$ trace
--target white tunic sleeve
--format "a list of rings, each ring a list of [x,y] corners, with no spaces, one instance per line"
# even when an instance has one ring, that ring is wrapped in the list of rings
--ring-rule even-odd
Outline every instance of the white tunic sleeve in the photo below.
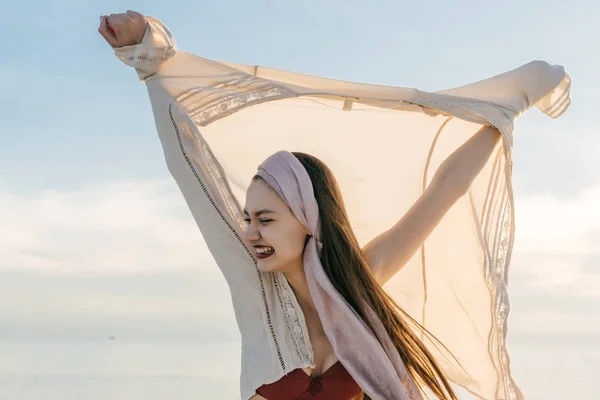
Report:
[[[251,248],[243,241],[243,229],[244,223],[239,204],[233,196],[228,195],[230,188],[221,168],[198,128],[181,109],[174,93],[165,88],[161,79],[147,79],[151,77],[158,78],[157,71],[165,72],[167,76],[178,74],[170,70],[168,60],[177,55],[175,37],[163,23],[152,17],[145,17],[148,22],[146,32],[140,44],[115,49],[116,56],[126,64],[135,68],[141,81],[146,83],[160,140],[168,169],[178,185],[196,222],[214,258],[223,256],[227,260],[216,260],[230,285],[237,281],[249,283],[256,278],[256,270]]]
[[[163,62],[176,54],[176,42],[172,33],[162,22],[155,18],[146,16],[147,28],[141,43],[137,45],[124,46],[119,48],[114,49],[115,55],[124,63],[135,68],[141,81],[143,82],[157,71]]]

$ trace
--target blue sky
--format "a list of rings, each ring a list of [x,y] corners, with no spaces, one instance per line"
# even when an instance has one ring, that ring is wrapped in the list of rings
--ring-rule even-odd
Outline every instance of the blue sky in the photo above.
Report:
[[[81,2],[60,0],[51,2],[19,2],[0,13],[0,33],[11,40],[4,44],[5,56],[0,68],[5,78],[1,82],[0,186],[21,192],[45,188],[74,188],[84,183],[165,177],[145,89],[132,72],[115,58],[96,30],[99,15],[133,9],[160,19],[172,29],[182,49],[216,59],[271,66],[343,79],[435,90],[457,86],[501,73],[537,58],[566,66],[574,81],[574,103],[568,114],[554,122],[534,110],[518,120],[516,153],[518,193],[543,190],[556,195],[594,183],[600,144],[594,128],[592,105],[598,103],[600,80],[593,78],[599,57],[594,39],[599,31],[594,17],[600,15],[600,4],[575,2],[568,7],[560,1],[456,2],[412,2],[409,8],[398,2],[388,2],[328,1],[178,2],[180,8],[168,7],[166,2]],[[567,171],[572,167],[578,174]]]
[[[159,18],[172,30],[181,49],[213,59],[264,65],[347,80],[411,87],[429,91],[446,89],[486,78],[538,59],[565,66],[573,79],[572,106],[556,121],[533,109],[516,121],[514,188],[516,197],[517,235],[511,273],[513,308],[508,330],[514,335],[551,335],[567,338],[600,335],[600,124],[592,107],[600,104],[600,81],[597,77],[600,3],[577,1],[453,1],[402,2],[349,0],[177,2],[177,9],[165,2],[86,1],[18,2],[0,6],[0,35],[4,38],[0,85],[0,329],[8,335],[95,335],[102,320],[107,332],[167,338],[238,340],[227,290],[165,166],[146,92],[133,70],[120,62],[97,32],[99,15],[133,10]],[[146,315],[148,330],[125,323],[119,318]],[[218,296],[218,309],[204,307],[203,296]],[[202,316],[214,318],[211,326],[188,322]]]

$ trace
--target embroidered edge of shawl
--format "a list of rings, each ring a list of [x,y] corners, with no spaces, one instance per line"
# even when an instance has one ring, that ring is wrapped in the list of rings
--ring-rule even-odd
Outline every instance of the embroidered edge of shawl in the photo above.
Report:
[[[507,324],[510,311],[510,302],[508,290],[508,267],[514,239],[514,223],[513,204],[509,180],[504,178],[504,182],[498,182],[502,160],[502,151],[499,150],[492,171],[481,218],[481,236],[483,240],[485,280],[492,295],[493,302],[492,307],[492,329],[488,337],[488,351],[499,368],[502,374],[499,378],[498,386],[502,385],[506,400],[522,400],[523,396],[513,379],[510,372],[510,362],[506,346]],[[496,225],[495,233],[488,231],[491,203],[501,197],[501,206],[495,217]],[[509,167],[505,164],[505,177],[509,177]],[[489,237],[493,235],[491,246]]]

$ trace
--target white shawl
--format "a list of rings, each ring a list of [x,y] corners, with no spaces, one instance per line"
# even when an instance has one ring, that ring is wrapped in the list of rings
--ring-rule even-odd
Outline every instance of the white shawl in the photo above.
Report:
[[[536,60],[513,70],[470,85],[438,92],[424,92],[416,89],[353,83],[283,71],[265,67],[218,62],[177,50],[172,33],[159,21],[148,16],[149,25],[142,44],[115,49],[115,54],[125,63],[136,68],[141,79],[147,83],[157,128],[168,167],[178,184],[212,254],[229,284],[242,341],[241,399],[249,399],[260,385],[273,382],[295,368],[316,366],[301,308],[282,273],[259,273],[251,251],[242,238],[244,223],[240,205],[244,203],[246,190],[259,163],[281,149],[311,153],[325,162],[333,171],[339,183],[355,233],[361,245],[393,226],[420,196],[440,164],[483,125],[493,125],[501,131],[503,140],[464,196],[456,202],[414,257],[383,287],[409,313],[440,340],[462,364],[464,371],[434,347],[430,348],[451,380],[483,399],[518,399],[523,398],[512,378],[506,349],[507,319],[510,308],[507,287],[508,269],[514,237],[514,208],[511,181],[514,120],[533,105],[553,119],[561,115],[570,104],[570,78],[564,68]]]

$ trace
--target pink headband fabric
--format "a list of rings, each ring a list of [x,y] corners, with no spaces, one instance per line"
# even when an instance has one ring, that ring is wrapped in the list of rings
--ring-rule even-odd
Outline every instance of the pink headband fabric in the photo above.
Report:
[[[310,177],[301,162],[289,151],[280,151],[267,158],[258,168],[257,173],[288,205],[298,220],[312,233],[304,251],[304,268],[310,292],[327,336],[337,357],[363,391],[374,400],[423,400],[420,391],[411,377],[383,325],[370,307],[366,304],[366,311],[376,332],[382,339],[383,347],[368,327],[335,288],[324,271],[319,255],[322,248],[319,211]]]

